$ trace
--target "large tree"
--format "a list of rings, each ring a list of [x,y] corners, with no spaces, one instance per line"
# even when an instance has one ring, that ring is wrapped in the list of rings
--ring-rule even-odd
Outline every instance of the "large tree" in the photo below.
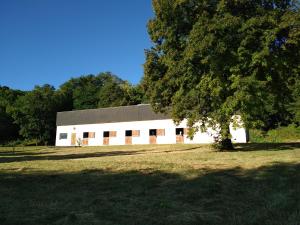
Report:
[[[57,111],[62,111],[64,107],[62,104],[63,103],[61,94],[60,92],[56,92],[54,87],[46,84],[42,86],[36,86],[33,90],[28,92],[24,95],[17,98],[13,105],[9,107],[9,112],[13,118],[15,123],[20,127],[19,134],[24,138],[30,140],[36,140],[36,143],[53,143],[55,139],[56,122],[56,115]]]
[[[146,100],[142,97],[144,97],[144,93],[139,84],[135,86],[121,79],[117,76],[109,72],[104,72],[97,75],[92,75],[82,76],[77,78],[73,78],[66,82],[60,87],[59,91],[63,94],[65,101],[66,110],[79,109],[88,109],[95,108],[127,105],[138,104]]]
[[[246,127],[252,127],[265,126],[269,123],[277,123],[288,115],[287,105],[293,101],[292,91],[294,83],[299,79],[300,65],[300,15],[297,1],[283,0],[175,0],[153,0],[155,15],[148,23],[148,31],[154,46],[146,52],[146,61],[144,65],[144,87],[155,110],[163,112],[170,111],[174,120],[178,122],[187,117],[189,126],[204,129],[208,126],[221,129],[218,137],[222,148],[232,148],[229,129],[230,122],[236,124],[236,115],[240,115]],[[200,120],[200,125],[196,125]]]
[[[137,102],[137,100],[131,100],[136,96],[130,96],[131,92],[135,89],[135,86],[132,86],[115,75],[109,72],[104,72],[97,75],[91,75],[83,76],[77,78],[73,78],[66,82],[60,87],[59,91],[65,96],[66,104],[69,110],[76,109],[88,109],[100,107],[105,107],[125,105],[129,104],[132,102]]]

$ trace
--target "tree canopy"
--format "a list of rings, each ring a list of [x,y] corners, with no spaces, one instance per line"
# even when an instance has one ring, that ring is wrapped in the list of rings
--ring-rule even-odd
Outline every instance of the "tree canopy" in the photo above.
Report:
[[[236,1],[228,0],[205,0],[201,1],[193,0],[153,0],[155,15],[148,23],[148,31],[153,44],[152,48],[146,51],[144,86],[151,103],[155,110],[163,112],[170,111],[174,120],[178,122],[187,117],[189,126],[204,129],[208,126],[221,128],[219,139],[222,146],[231,147],[229,128],[230,123],[236,124],[236,115],[240,115],[246,127],[262,127],[277,124],[287,119],[292,112],[288,109],[288,105],[295,101],[294,89],[300,73],[300,15],[297,1],[275,0],[240,0]],[[200,120],[200,126],[196,125]]]
[[[139,104],[142,100],[140,87],[131,85],[127,82],[121,79],[117,76],[109,72],[104,72],[106,73],[101,73],[95,76],[91,74],[86,76],[82,76],[78,78],[73,78],[61,85],[60,90],[72,105],[69,105],[70,110],[73,109],[85,109],[105,107],[126,105],[135,104]]]
[[[42,86],[36,86],[33,91],[28,92],[24,95],[19,97],[9,109],[9,111],[16,124],[19,125],[20,129],[19,133],[26,139],[35,139],[37,143],[46,143],[54,141],[56,127],[55,123],[56,119],[56,112],[63,109],[58,92],[55,92],[55,87],[48,85]]]

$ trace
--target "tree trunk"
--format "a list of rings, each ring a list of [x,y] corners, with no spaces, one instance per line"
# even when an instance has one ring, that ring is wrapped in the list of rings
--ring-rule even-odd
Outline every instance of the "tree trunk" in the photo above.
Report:
[[[229,150],[234,150],[234,148],[232,142],[230,138],[224,138],[226,139],[222,139],[220,143],[220,150],[224,151]]]
[[[223,151],[229,150],[233,150],[234,149],[231,139],[231,137],[229,125],[228,125],[221,127],[221,141],[219,143],[219,149]]]

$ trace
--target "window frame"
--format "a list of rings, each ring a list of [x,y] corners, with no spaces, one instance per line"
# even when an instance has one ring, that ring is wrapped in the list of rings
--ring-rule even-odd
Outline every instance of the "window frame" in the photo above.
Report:
[[[68,133],[59,133],[59,140],[66,140],[68,137]],[[65,135],[65,138],[62,137],[62,135]]]

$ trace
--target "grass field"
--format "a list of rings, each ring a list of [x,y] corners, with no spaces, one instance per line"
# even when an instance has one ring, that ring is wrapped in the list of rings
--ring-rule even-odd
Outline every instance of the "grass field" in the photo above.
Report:
[[[216,152],[207,145],[166,145],[64,148],[31,147],[7,148],[0,148],[0,224],[23,225],[101,224],[106,225],[114,224],[127,225],[137,224],[141,225],[152,224],[194,224],[231,225],[238,224],[245,225],[249,224],[262,225],[300,225],[300,143],[275,143],[273,144],[246,144],[237,146],[237,152]]]

